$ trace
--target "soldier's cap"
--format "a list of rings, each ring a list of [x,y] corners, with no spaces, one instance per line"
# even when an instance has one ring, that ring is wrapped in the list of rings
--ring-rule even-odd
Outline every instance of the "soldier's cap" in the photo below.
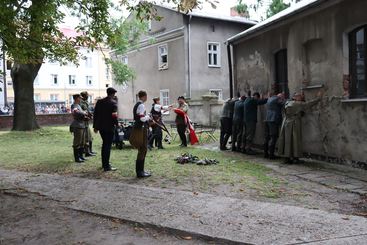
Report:
[[[185,100],[185,97],[183,96],[180,96],[179,95],[178,100],[182,99]]]
[[[157,101],[160,100],[160,97],[155,97],[154,96],[153,101]]]
[[[107,91],[106,91],[108,95],[111,95],[117,93],[117,90],[112,87],[107,88]]]
[[[81,97],[81,95],[79,94],[74,94],[73,97],[74,100]]]
[[[86,91],[84,91],[79,94],[83,97],[88,97],[88,92]]]

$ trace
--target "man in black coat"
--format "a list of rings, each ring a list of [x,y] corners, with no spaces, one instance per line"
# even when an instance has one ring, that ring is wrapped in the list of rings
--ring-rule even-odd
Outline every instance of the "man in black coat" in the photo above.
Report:
[[[118,126],[117,104],[114,98],[117,91],[113,88],[107,88],[107,97],[104,98],[97,101],[94,111],[93,122],[94,133],[100,133],[103,142],[102,145],[102,166],[105,171],[114,171],[118,169],[112,167],[109,162],[110,158],[110,154],[114,133],[115,126]]]
[[[245,96],[242,96],[239,100],[235,102],[234,109],[232,125],[232,151],[239,151],[241,150],[242,142],[243,124],[244,110],[244,102],[246,98]]]

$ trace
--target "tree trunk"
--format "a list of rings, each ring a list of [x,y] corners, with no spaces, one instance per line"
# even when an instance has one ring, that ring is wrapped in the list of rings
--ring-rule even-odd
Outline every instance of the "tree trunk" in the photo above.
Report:
[[[36,77],[41,66],[41,64],[21,64],[15,63],[11,71],[11,76],[13,81],[14,95],[14,111],[13,126],[12,130],[21,131],[28,131],[32,130],[39,129],[39,126],[36,119],[34,99],[34,89],[33,84]]]

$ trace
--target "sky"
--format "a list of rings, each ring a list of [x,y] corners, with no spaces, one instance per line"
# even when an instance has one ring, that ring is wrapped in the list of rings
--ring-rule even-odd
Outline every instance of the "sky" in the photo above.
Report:
[[[208,3],[201,4],[200,9],[193,10],[203,12],[224,15],[230,15],[230,8],[237,5],[238,0],[217,0],[216,8],[215,9]],[[267,6],[272,0],[264,0],[265,3],[263,7],[255,12],[253,9],[250,9],[250,19],[260,21],[262,17],[266,17],[266,12]],[[65,19],[63,26],[70,27],[75,27],[78,20],[70,16]],[[110,13],[116,17],[127,17],[130,13],[126,10],[122,11],[124,12],[119,12],[113,11]],[[258,0],[244,0],[242,1],[248,5],[255,4]],[[165,1],[155,0],[156,4],[161,2],[166,5],[168,4],[163,2]],[[113,0],[114,3],[117,4],[121,1],[119,0]],[[287,3],[292,2],[292,0],[283,0]],[[132,0],[129,2],[139,2],[139,0]]]

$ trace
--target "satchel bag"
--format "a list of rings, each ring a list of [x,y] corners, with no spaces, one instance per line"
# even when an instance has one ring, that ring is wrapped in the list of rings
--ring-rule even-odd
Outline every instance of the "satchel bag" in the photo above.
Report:
[[[133,146],[135,148],[139,148],[143,146],[143,128],[137,128],[133,127],[131,134],[129,138],[129,141],[132,147]]]

